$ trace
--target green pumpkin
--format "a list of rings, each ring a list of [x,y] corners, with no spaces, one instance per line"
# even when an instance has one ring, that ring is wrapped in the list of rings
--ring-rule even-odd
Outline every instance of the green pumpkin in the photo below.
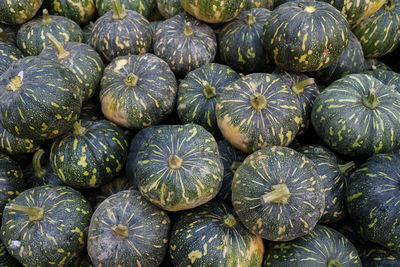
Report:
[[[98,53],[90,46],[86,44],[77,42],[68,42],[60,43],[52,34],[47,34],[47,38],[49,38],[52,44],[45,47],[42,51],[39,56],[43,58],[57,61],[72,71],[76,76],[82,91],[82,101],[85,101],[92,97],[97,90],[103,73],[104,65]]]
[[[0,23],[0,42],[6,42],[11,44],[16,45],[16,38],[17,32],[19,28],[19,25],[7,25]]]
[[[247,75],[225,87],[223,92],[219,96],[216,108],[217,123],[223,135],[234,147],[247,153],[251,153],[266,146],[275,145],[285,146],[290,144],[298,132],[300,124],[302,120],[301,110],[296,96],[290,88],[278,77],[274,75],[262,73],[256,73]]]
[[[377,153],[384,153],[392,150],[400,145],[400,135],[396,133],[400,127],[400,122],[399,118],[400,110],[400,94],[390,87],[385,85],[371,76],[363,74],[350,74],[341,79],[334,82],[321,93],[315,100],[311,116],[312,123],[316,132],[323,141],[334,151],[340,154],[358,157],[367,157]]]
[[[190,72],[186,76],[180,83],[178,91],[177,112],[179,117],[183,124],[190,123],[195,123],[200,125],[215,136],[220,136],[221,134],[218,127],[215,112],[215,108],[219,95],[223,93],[225,87],[234,81],[240,78],[239,74],[229,67],[218,63],[211,63],[205,65]]]
[[[42,4],[43,0],[14,0],[10,1],[0,1],[0,22],[7,24],[22,24],[32,19],[35,15],[39,9]]]
[[[50,153],[50,162],[52,167],[62,182],[73,187],[82,189],[98,187],[110,181],[120,173],[126,161],[128,146],[128,142],[122,130],[114,124],[106,120],[90,121],[84,120],[75,123],[73,126],[73,131],[62,136],[53,142]]]
[[[18,137],[23,138],[43,140],[51,139],[60,135],[69,130],[78,118],[81,108],[81,94],[76,77],[69,69],[57,62],[36,57],[31,56],[20,59],[12,64],[8,70],[0,76],[0,124],[10,133]]]
[[[193,70],[213,61],[216,55],[217,49],[217,43],[215,34],[210,26],[192,17],[185,13],[182,13],[166,20],[158,27],[154,37],[154,54],[168,63],[175,75],[179,76],[183,76]]]
[[[348,44],[348,40],[350,31],[348,23],[342,14],[331,5],[324,2],[311,0],[302,0],[298,1],[285,3],[274,9],[264,25],[263,42],[268,56],[275,64],[284,69],[297,72],[314,71],[325,68],[337,59],[341,55]]]
[[[387,267],[395,267],[400,266],[400,254],[393,251],[391,251],[383,247],[376,244],[370,243],[369,242],[367,246],[364,250],[360,255],[360,258],[364,267],[380,267],[378,266]]]
[[[347,181],[346,204],[351,218],[361,230],[363,237],[373,242],[380,244],[388,249],[400,252],[400,227],[397,222],[399,216],[400,210],[397,204],[400,200],[400,194],[398,188],[398,184],[400,180],[400,156],[395,154],[378,154],[371,157],[354,172]]]
[[[367,74],[372,76],[380,81],[386,85],[393,88],[394,89],[398,92],[400,93],[400,74],[396,72],[390,70],[378,69],[380,68],[377,69],[363,72],[365,73],[363,74]]]
[[[4,73],[9,67],[12,63],[23,57],[23,55],[21,51],[16,47],[13,44],[0,41],[0,75]]]
[[[138,153],[139,160],[135,168],[137,182],[139,190],[145,198],[154,204],[168,211],[175,211],[193,208],[207,202],[218,194],[222,183],[223,167],[219,156],[217,144],[213,136],[202,127],[195,124],[187,124],[185,125],[174,125],[159,127],[149,138],[145,140],[144,145]]]
[[[255,152],[246,158],[240,167],[236,170],[232,184],[232,201],[235,211],[244,225],[253,233],[265,239],[275,241],[288,241],[307,234],[312,230],[322,215],[325,207],[325,197],[323,183],[315,166],[307,157],[289,148],[276,146],[271,146]]]
[[[159,12],[164,19],[168,19],[180,13],[184,12],[184,10],[180,2],[180,0],[157,0],[157,7]]]
[[[287,266],[306,267],[312,266],[315,267],[361,267],[362,265],[356,249],[346,237],[345,237],[334,229],[321,225],[317,225],[311,232],[304,236],[288,242],[271,242],[267,249],[263,267],[270,266],[283,267]]]
[[[241,12],[236,19],[224,26],[218,36],[219,48],[220,57],[225,63],[234,69],[241,72],[248,73],[263,72],[267,67],[270,62],[266,55],[263,45],[262,37],[264,24],[271,13],[268,9],[262,8],[255,8],[253,9]]]
[[[44,5],[48,10],[50,14],[59,16],[63,16],[68,18],[79,24],[85,23],[91,20],[94,16],[96,12],[95,0],[44,0]]]
[[[27,153],[32,153],[38,150],[40,146],[43,142],[26,138],[20,138],[13,135],[6,130],[0,125],[0,153],[4,153],[12,155]]]
[[[49,32],[58,40],[62,42],[83,42],[83,32],[77,23],[65,17],[49,15],[47,10],[43,8],[43,15],[38,17],[22,25],[17,34],[17,47],[26,55],[37,56],[47,45],[51,44],[50,40],[46,37]]]
[[[88,202],[78,191],[66,186],[54,186],[47,185],[26,190],[17,197],[6,205],[3,215],[3,223],[1,227],[1,239],[10,254],[22,264],[26,266],[71,266],[80,255],[85,247],[88,228],[92,214],[92,210]]]
[[[94,213],[90,223],[88,239],[88,252],[92,261],[95,266],[140,266],[147,267],[158,266],[162,261],[166,253],[169,235],[170,224],[170,220],[166,213],[143,198],[137,190],[127,190],[115,194],[109,197],[99,205]]]
[[[368,241],[365,240],[362,236],[360,230],[355,224],[355,223],[350,217],[347,212],[347,208],[345,217],[341,220],[332,224],[330,224],[330,226],[345,236],[355,247],[359,253],[360,257],[362,256],[363,252]]]
[[[172,261],[174,266],[178,267],[189,266],[220,266],[231,267],[235,266],[262,267],[264,249],[262,238],[252,234],[242,225],[231,207],[223,203],[219,203],[216,201],[211,201],[197,208],[182,215],[173,226],[171,233],[171,238],[169,246]]]
[[[20,266],[17,260],[15,259],[10,255],[9,254],[6,249],[2,242],[0,242],[0,266],[7,267],[18,267]]]
[[[383,62],[373,58],[367,58],[369,59],[365,59],[365,63],[364,68],[366,70],[375,70],[377,69],[388,70],[392,71],[392,69],[384,63]]]
[[[150,16],[151,11],[153,8],[155,4],[155,0],[119,0],[122,8],[123,9],[135,11],[147,18]],[[96,6],[99,16],[102,16],[109,11],[113,9],[113,3],[111,3],[115,0],[95,0],[96,2]]]
[[[246,0],[245,3],[245,10],[248,10],[254,8],[265,8],[271,10],[273,9],[274,5],[274,1],[272,0]]]

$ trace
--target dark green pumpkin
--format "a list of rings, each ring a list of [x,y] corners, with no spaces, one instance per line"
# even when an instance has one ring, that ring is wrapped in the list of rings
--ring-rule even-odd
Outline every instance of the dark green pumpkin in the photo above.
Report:
[[[177,267],[190,266],[242,266],[261,267],[264,253],[264,246],[261,238],[252,234],[242,225],[231,207],[225,204],[215,201],[211,201],[197,208],[182,215],[173,226],[171,233],[171,238],[169,246],[170,253],[173,264]]]
[[[364,267],[395,267],[400,266],[400,254],[373,243],[368,243],[364,250],[360,255],[360,258]]]
[[[6,42],[11,44],[16,45],[16,38],[17,32],[19,28],[19,25],[8,25],[0,23],[0,42]]]
[[[91,20],[94,16],[96,12],[95,0],[44,0],[43,4],[48,10],[50,14],[54,15],[63,16],[68,18],[74,21],[79,24],[85,23]]]
[[[166,20],[158,27],[154,37],[154,54],[156,55],[168,63],[174,73],[178,76],[183,76],[195,69],[213,61],[216,55],[217,49],[217,43],[215,34],[210,26],[196,19],[185,13],[182,13]]]
[[[20,266],[17,260],[15,259],[10,255],[9,254],[6,249],[2,242],[0,242],[0,266],[7,267],[18,267]]]
[[[326,67],[334,61],[341,55],[348,43],[349,34],[350,30],[347,21],[341,13],[331,5],[324,2],[311,0],[302,0],[298,1],[285,3],[274,9],[264,25],[263,42],[268,56],[275,64],[284,69],[298,72],[311,71],[315,71]]]
[[[39,9],[42,4],[43,0],[14,0],[10,1],[0,1],[0,22],[7,24],[22,24],[32,19],[35,15]]]
[[[3,223],[1,229],[1,239],[10,254],[25,266],[72,266],[72,262],[79,258],[85,247],[88,228],[92,214],[92,210],[88,202],[78,191],[66,186],[56,186],[44,185],[46,186],[32,188],[23,192],[16,198],[8,203],[4,209],[3,218]]]
[[[272,0],[246,0],[245,3],[245,10],[251,9],[254,8],[265,8],[271,10],[273,9],[274,5],[274,1]]]
[[[360,230],[360,228],[356,226],[355,221],[350,218],[346,208],[346,213],[345,217],[341,220],[332,224],[328,225],[331,227],[336,230],[342,234],[354,245],[358,252],[360,256],[361,257],[366,246],[366,244],[370,241],[366,241],[362,236]]]
[[[0,76],[0,123],[7,131],[16,136],[22,138],[46,140],[60,135],[69,130],[78,118],[81,108],[81,92],[75,75],[69,69],[57,62],[36,57],[32,56],[20,59],[12,64],[8,70]]]
[[[288,266],[305,267],[311,266],[316,267],[361,267],[362,265],[356,249],[347,238],[334,229],[321,225],[317,225],[311,232],[304,236],[288,242],[271,242],[266,251],[265,261],[263,266],[284,267]]]
[[[169,211],[175,211],[193,208],[206,202],[216,196],[221,187],[222,182],[223,168],[218,151],[218,147],[214,137],[201,126],[194,124],[187,124],[185,125],[169,125],[161,127],[154,131],[150,138],[146,139],[144,145],[138,153],[139,160],[135,169],[137,182],[139,190],[146,199],[158,206]]]
[[[270,145],[276,145],[285,146],[290,144],[298,132],[300,124],[302,120],[301,110],[296,96],[288,85],[284,83],[282,79],[274,75],[262,73],[254,73],[246,76],[228,85],[220,95],[216,107],[216,115],[218,125],[224,137],[236,148],[248,153],[252,152]]]
[[[119,0],[122,8],[123,9],[135,11],[137,12],[146,18],[148,18],[155,4],[155,0]],[[112,5],[112,1],[115,1],[113,0],[95,0],[96,2],[96,6],[99,16],[102,16],[109,11],[113,9]]]
[[[180,13],[184,12],[184,10],[180,2],[180,0],[157,0],[157,6],[158,10],[163,18],[166,19],[167,19],[179,14]]]
[[[374,77],[386,85],[393,88],[394,89],[398,92],[400,93],[400,74],[396,72],[390,70],[378,69],[380,68],[373,70],[363,72]]]
[[[398,223],[400,212],[398,204],[400,200],[400,193],[398,185],[400,181],[400,156],[395,154],[378,154],[371,157],[353,173],[347,183],[346,199],[346,203],[350,216],[355,223],[361,230],[363,237],[396,252],[400,252],[400,227]]]
[[[240,12],[237,18],[224,26],[218,36],[219,48],[220,57],[227,65],[238,71],[246,73],[263,72],[267,67],[268,63],[270,63],[263,46],[262,36],[264,24],[271,13],[268,9],[262,8],[256,8],[249,10]]]
[[[371,76],[363,74],[350,74],[341,79],[334,82],[321,93],[316,99],[314,103],[311,118],[315,131],[332,150],[340,154],[358,157],[367,157],[373,154],[389,152],[400,145],[400,136],[397,132],[400,127],[400,94],[390,87],[385,85]]]
[[[215,107],[219,96],[224,90],[224,88],[232,82],[240,78],[239,74],[229,67],[218,63],[209,63],[188,73],[182,81],[180,82],[178,91],[177,112],[179,117],[183,124],[190,123],[195,123],[200,125],[215,136],[220,136],[221,134],[218,127],[215,112]]]
[[[99,205],[92,217],[89,229],[88,242],[88,252],[92,261],[95,266],[139,266],[148,267],[157,266],[162,262],[167,250],[168,238],[170,226],[170,220],[166,213],[143,198],[137,190],[127,190],[115,194],[109,197]]]
[[[20,138],[13,135],[6,130],[0,125],[0,152],[12,155],[26,153],[30,153],[34,152],[39,149],[40,146],[43,142],[26,138]]]
[[[315,166],[306,156],[291,149],[284,147],[274,146],[265,148],[255,152],[246,158],[240,167],[236,170],[232,184],[232,202],[236,212],[244,225],[253,233],[267,240],[280,241],[288,241],[305,235],[313,229],[323,213],[325,205],[325,197],[323,183]]]
[[[0,40],[0,75],[4,73],[9,67],[12,63],[23,57],[22,53],[17,47],[10,43],[2,42]]]
[[[65,17],[49,15],[47,10],[43,8],[43,15],[35,18],[28,22],[22,25],[17,34],[17,47],[26,55],[37,56],[47,45],[51,44],[50,40],[46,37],[49,32],[58,40],[62,42],[83,42],[83,32],[77,23]]]

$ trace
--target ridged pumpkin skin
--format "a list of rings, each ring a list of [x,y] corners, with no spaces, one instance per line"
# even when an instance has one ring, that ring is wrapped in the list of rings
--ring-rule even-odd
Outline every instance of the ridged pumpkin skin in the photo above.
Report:
[[[257,150],[270,145],[276,145],[285,146],[290,144],[298,132],[300,124],[302,120],[301,110],[297,98],[290,88],[278,77],[274,75],[262,73],[250,74],[228,85],[220,95],[216,107],[216,115],[218,125],[223,135],[234,147],[247,153],[251,153]]]
[[[322,215],[325,207],[325,198],[323,184],[314,163],[305,156],[289,148],[273,146],[255,152],[246,158],[240,167],[236,170],[232,184],[232,201],[235,211],[244,225],[253,233],[271,241],[288,241],[307,234],[312,230]]]
[[[173,226],[169,248],[173,264],[177,267],[190,266],[218,266],[231,267],[235,266],[248,267],[261,267],[263,258],[264,248],[263,242],[261,238],[250,233],[240,222],[231,207],[221,202],[211,201],[197,208],[182,215]]]
[[[128,142],[122,130],[114,124],[106,120],[90,121],[83,120],[75,123],[73,131],[55,140],[52,145],[50,153],[50,162],[53,169],[64,183],[76,188],[91,188],[98,187],[108,182],[120,173],[126,161],[128,146]]]
[[[338,266],[347,267],[359,267],[363,266],[358,255],[357,251],[350,241],[345,237],[334,229],[321,225],[317,225],[309,234],[288,242],[270,243],[267,249],[263,267],[269,266],[284,267],[288,266],[305,267],[313,266],[314,267]]]
[[[398,185],[400,180],[400,156],[395,154],[379,154],[371,157],[352,174],[348,180],[346,195],[348,211],[352,219],[361,230],[362,235],[367,239],[397,252],[400,252],[400,227],[397,222],[400,212],[397,202],[400,201],[400,193],[398,189]]]
[[[120,4],[123,9],[135,11],[137,12],[146,18],[148,18],[155,4],[155,0],[119,0]],[[96,1],[96,5],[99,16],[102,16],[109,11],[113,9],[112,4],[112,0],[94,0]]]
[[[370,75],[377,79],[386,85],[393,88],[394,89],[398,92],[400,93],[400,74],[396,72],[390,70],[378,69],[374,69],[376,70],[365,71],[364,74]]]
[[[380,267],[378,266],[387,267],[396,267],[400,265],[400,254],[385,248],[376,244],[369,244],[368,242],[368,245],[360,255],[360,258],[364,267]]]
[[[7,267],[16,267],[20,266],[17,260],[12,257],[7,251],[4,245],[0,241],[0,266]]]
[[[274,1],[272,0],[246,0],[245,3],[245,10],[251,9],[254,8],[265,8],[271,10],[273,9],[274,5]]]
[[[140,266],[147,267],[158,266],[166,254],[167,248],[170,225],[170,220],[166,213],[150,203],[143,198],[137,190],[127,190],[112,195],[100,204],[94,213],[90,223],[88,239],[88,252],[94,266]]]
[[[400,94],[390,87],[385,85],[371,76],[363,74],[351,74],[333,83],[322,92],[316,99],[314,103],[311,118],[315,131],[332,150],[340,154],[358,157],[367,157],[377,153],[387,153],[400,145],[400,135],[396,133],[400,127],[400,122],[399,118],[400,110]]]
[[[11,155],[27,153],[31,153],[34,152],[39,149],[40,146],[43,142],[26,138],[20,138],[13,135],[7,131],[0,125],[0,152],[2,153],[6,153]]]
[[[192,17],[185,13],[182,13],[166,20],[158,26],[154,38],[154,54],[156,55],[168,63],[175,75],[182,76],[193,70],[213,61],[216,55],[217,49],[217,43],[215,34],[210,26]]]
[[[154,204],[168,211],[175,211],[193,208],[206,202],[216,196],[221,187],[222,182],[223,168],[219,155],[217,144],[213,136],[202,127],[195,124],[188,124],[184,125],[179,125],[163,126],[158,129],[145,141],[145,145],[138,153],[139,160],[136,167],[136,177],[139,190],[145,198]]]
[[[167,19],[179,14],[180,13],[184,12],[184,10],[180,2],[180,0],[157,0],[157,6],[158,10],[163,18],[166,19]]]
[[[42,4],[43,0],[15,0],[11,1],[0,1],[0,22],[7,24],[22,24],[32,19],[35,15],[39,9]]]
[[[57,62],[32,56],[23,58],[13,63],[7,71],[1,75],[0,82],[0,123],[6,130],[17,137],[24,138],[45,140],[53,138],[58,136],[69,130],[78,118],[81,108],[81,93],[76,76],[69,69]]]
[[[13,44],[0,41],[0,75],[4,73],[9,67],[12,63],[23,57],[23,55],[21,51],[16,47]]]
[[[109,120],[129,129],[139,129],[153,125],[158,123],[169,115],[173,110],[175,105],[177,90],[177,85],[176,78],[166,62],[152,54],[147,53],[142,55],[130,55],[116,58],[105,68],[101,83],[100,97],[102,110],[105,117]]]
[[[44,0],[44,5],[48,10],[50,14],[66,17],[74,21],[79,24],[83,24],[91,20],[94,16],[96,12],[95,0]]]
[[[263,39],[265,48],[269,57],[275,64],[284,69],[298,72],[311,71],[315,71],[326,67],[334,61],[341,55],[348,43],[349,34],[350,30],[347,21],[341,13],[331,5],[321,1],[305,0],[290,2],[285,3],[274,9],[264,25]]]

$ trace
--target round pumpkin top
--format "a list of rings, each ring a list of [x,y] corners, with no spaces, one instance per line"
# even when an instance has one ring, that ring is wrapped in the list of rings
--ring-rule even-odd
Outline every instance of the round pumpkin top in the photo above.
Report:
[[[66,17],[74,21],[79,24],[83,24],[91,20],[94,16],[96,12],[95,0],[44,0],[44,6],[48,9],[50,14]]]
[[[32,0],[28,1],[24,0],[15,0],[11,1],[0,1],[0,22],[7,24],[22,24],[32,19],[35,15],[39,9],[43,2],[43,0]]]
[[[30,153],[34,152],[39,149],[40,145],[42,145],[43,141],[34,140],[27,138],[20,138],[13,135],[6,130],[0,125],[0,152],[5,153],[9,153],[7,154],[14,155],[24,153]]]

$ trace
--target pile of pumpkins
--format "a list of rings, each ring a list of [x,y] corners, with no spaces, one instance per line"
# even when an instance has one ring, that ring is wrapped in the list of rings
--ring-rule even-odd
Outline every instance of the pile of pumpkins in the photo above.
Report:
[[[400,266],[400,79],[399,50],[400,38],[400,0],[351,0],[347,1],[277,0],[0,0],[0,266],[250,266]]]

